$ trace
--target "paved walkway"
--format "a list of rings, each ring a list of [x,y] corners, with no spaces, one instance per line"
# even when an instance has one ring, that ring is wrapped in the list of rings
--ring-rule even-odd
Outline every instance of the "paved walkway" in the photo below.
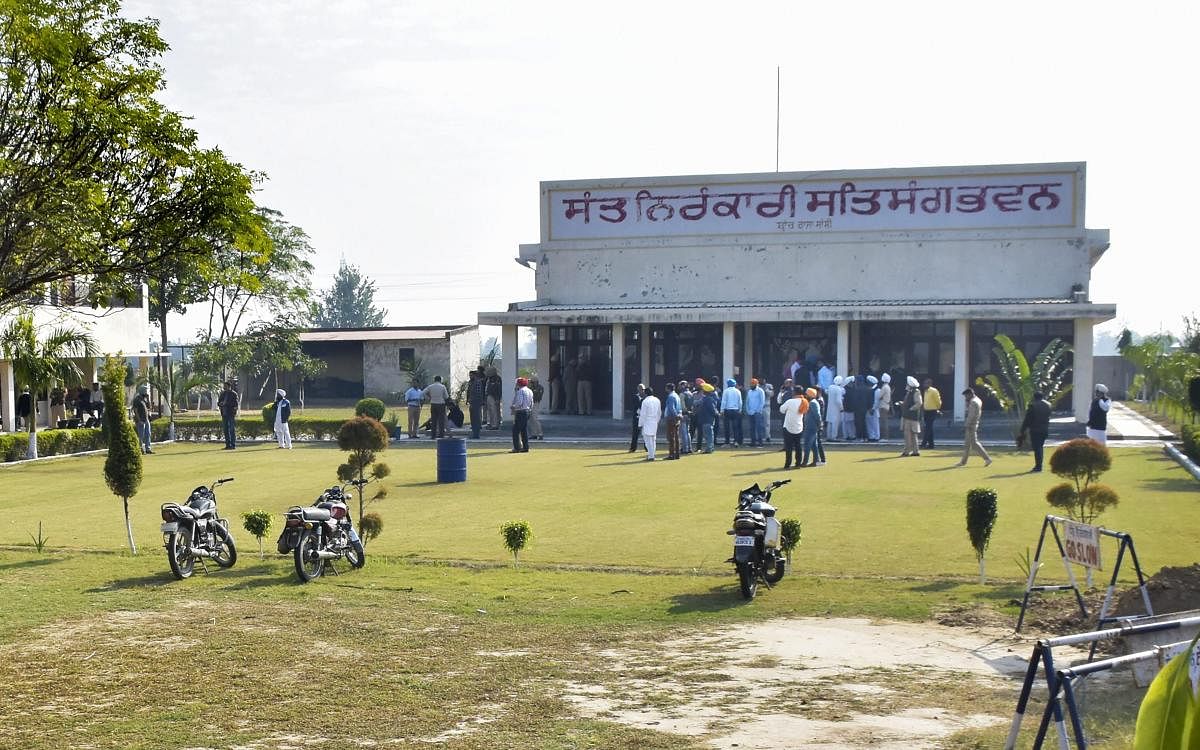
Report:
[[[608,416],[583,416],[560,414],[549,414],[540,416],[547,443],[629,444],[632,432],[632,417],[616,420]],[[1174,438],[1170,432],[1116,401],[1109,413],[1109,445],[1140,445]],[[1003,415],[985,412],[980,431],[980,440],[986,445],[1013,445],[1016,421]],[[1084,427],[1065,414],[1051,420],[1049,442],[1053,444],[1085,435]],[[963,425],[944,418],[938,421],[935,428],[935,444],[960,447],[963,443]],[[500,430],[481,430],[481,442],[511,445],[511,423],[507,419]],[[881,442],[888,445],[901,446],[899,419],[891,419],[890,424],[890,439]],[[775,444],[781,444],[780,421],[774,420],[771,432]],[[470,427],[451,430],[451,436],[470,438]],[[400,440],[396,444],[411,442],[428,444],[429,438],[416,441]],[[660,426],[659,437],[665,444],[665,437]]]
[[[1109,440],[1142,439],[1174,440],[1176,436],[1169,430],[1126,406],[1122,402],[1113,401],[1107,420],[1107,431]]]

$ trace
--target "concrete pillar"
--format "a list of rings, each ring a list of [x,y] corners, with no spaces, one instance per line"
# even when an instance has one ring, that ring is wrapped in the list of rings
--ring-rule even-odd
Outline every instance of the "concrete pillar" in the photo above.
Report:
[[[1087,423],[1094,386],[1093,351],[1093,320],[1088,318],[1074,319],[1072,409],[1077,423]]]
[[[549,392],[550,352],[550,327],[545,325],[535,326],[536,356],[536,372],[543,387]],[[548,405],[549,401],[544,399],[543,403]]]
[[[965,398],[961,395],[963,390],[969,386],[969,373],[970,351],[969,330],[970,322],[965,319],[955,320],[954,377],[954,402],[953,418],[955,422],[961,422],[965,420],[966,408]]]
[[[11,362],[4,360],[0,364],[0,400],[2,400],[2,408],[3,430],[7,432],[15,431],[15,404],[16,398],[14,374]]]
[[[837,358],[837,374],[844,376],[850,374],[850,321],[845,320],[837,321],[837,336],[836,340]]]
[[[625,324],[615,322],[612,326],[612,380],[611,384],[612,392],[612,418],[619,420],[624,418],[624,397],[626,390],[624,366],[625,352]]]
[[[647,385],[651,385],[651,360],[652,352],[650,326],[649,324],[641,324],[639,336],[640,360],[640,365],[639,382]]]
[[[753,371],[754,354],[753,343],[753,323],[748,322],[744,324],[744,351],[741,382],[744,386],[748,387],[750,378],[757,376]]]
[[[722,382],[719,386],[724,387],[724,382],[734,377],[735,324],[732,322],[723,322],[723,331],[722,368]]]
[[[507,405],[511,402],[518,370],[518,337],[517,325],[502,325],[501,330],[501,352],[502,356],[501,371],[502,386],[501,409],[505,419],[510,419],[506,413]]]

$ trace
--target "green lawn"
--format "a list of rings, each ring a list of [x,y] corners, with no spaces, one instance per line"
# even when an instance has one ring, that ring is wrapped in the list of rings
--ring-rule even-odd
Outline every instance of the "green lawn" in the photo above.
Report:
[[[1027,475],[1028,456],[1000,453],[991,467],[951,468],[957,454],[932,452],[917,459],[899,459],[890,451],[851,450],[834,452],[827,467],[783,472],[776,452],[732,451],[650,464],[619,448],[536,448],[529,454],[511,455],[503,447],[470,447],[467,483],[437,484],[433,443],[394,449],[380,455],[392,467],[388,498],[371,506],[385,518],[385,533],[371,545],[373,554],[447,560],[504,561],[498,526],[507,520],[526,519],[536,535],[524,557],[529,563],[720,572],[729,553],[728,527],[737,491],[754,482],[787,477],[794,481],[775,493],[781,516],[800,518],[805,527],[796,570],[831,576],[971,577],[978,569],[965,530],[965,494],[970,487],[986,485],[997,489],[1001,506],[988,557],[988,576],[1014,582],[1022,577],[1014,559],[1036,544],[1042,518],[1049,509],[1042,496],[1058,479],[1049,473]],[[160,544],[158,507],[163,501],[184,499],[192,487],[223,475],[237,478],[218,492],[221,511],[235,520],[244,510],[261,508],[280,515],[290,505],[310,502],[332,482],[344,455],[331,445],[301,444],[289,453],[266,443],[223,452],[216,443],[164,445],[145,461],[145,481],[132,503],[136,539],[150,551]],[[118,550],[125,546],[121,504],[104,486],[100,455],[0,468],[0,545],[26,545],[40,520],[53,548]],[[1114,450],[1113,469],[1102,479],[1120,493],[1121,504],[1102,518],[1103,525],[1132,534],[1142,564],[1151,572],[1163,566],[1191,564],[1200,541],[1200,486],[1172,461],[1155,449]],[[236,537],[244,550],[253,545],[243,532]],[[1111,561],[1116,545],[1105,548]],[[1062,575],[1052,565],[1046,575]]]
[[[472,446],[466,484],[438,485],[433,444],[389,450],[391,496],[375,506],[387,522],[363,569],[299,586],[288,559],[273,554],[274,533],[264,562],[245,532],[236,535],[242,554],[236,567],[180,582],[170,579],[158,532],[158,505],[220,475],[237,477],[218,492],[224,515],[309,501],[331,481],[343,455],[331,446],[304,445],[290,452],[264,445],[223,452],[215,444],[161,446],[146,461],[146,479],[133,504],[140,555],[125,553],[120,501],[103,486],[101,457],[78,457],[0,469],[0,693],[0,746],[130,748],[388,746],[434,740],[448,748],[688,748],[705,746],[700,739],[582,717],[559,693],[565,681],[603,686],[619,694],[626,679],[680,681],[701,695],[733,665],[701,652],[663,668],[659,643],[726,624],[788,616],[848,616],[925,621],[941,610],[981,606],[1016,621],[1011,600],[1022,591],[1014,556],[1034,544],[1046,507],[1042,494],[1057,478],[1024,474],[1029,457],[1001,454],[991,468],[948,469],[957,456],[936,452],[915,461],[879,451],[836,450],[828,467],[786,473],[795,481],[776,495],[783,515],[801,518],[806,528],[794,567],[781,584],[745,605],[729,568],[727,528],[738,488],[781,475],[778,454],[741,451],[649,464],[620,449],[535,447],[528,455]],[[1114,468],[1105,478],[1124,499],[1103,521],[1132,534],[1147,570],[1195,562],[1199,495],[1194,481],[1155,450],[1114,450]],[[1002,509],[989,555],[989,583],[981,587],[964,527],[966,490],[981,483],[997,488]],[[944,705],[964,713],[1011,714],[1017,691],[955,678],[950,693],[932,684],[912,693],[913,705]],[[1089,705],[1096,747],[1126,747],[1133,710],[1128,698],[1111,705],[1096,694]],[[516,570],[500,544],[500,522],[529,519],[536,536]],[[821,700],[770,705],[798,718],[845,715],[846,705]],[[1000,747],[1005,726],[959,732],[941,747]],[[611,649],[630,653],[656,673],[614,670]],[[632,701],[634,711],[672,705],[676,694],[668,690]],[[863,673],[862,683],[896,686],[912,675]],[[39,555],[28,545],[40,519],[52,551]],[[1022,737],[1027,748],[1035,715]]]

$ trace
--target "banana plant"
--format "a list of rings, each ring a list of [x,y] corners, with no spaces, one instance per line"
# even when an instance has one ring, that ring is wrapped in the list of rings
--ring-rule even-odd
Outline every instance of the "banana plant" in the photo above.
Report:
[[[993,337],[998,345],[992,349],[999,366],[999,372],[977,377],[976,384],[996,399],[1002,409],[1013,414],[1016,419],[1013,429],[1014,439],[1018,434],[1028,406],[1032,401],[1034,393],[1039,392],[1052,404],[1071,391],[1072,386],[1064,382],[1073,370],[1067,364],[1067,359],[1074,352],[1070,345],[1058,338],[1052,340],[1035,356],[1032,366],[1023,352],[1005,334],[997,334]]]

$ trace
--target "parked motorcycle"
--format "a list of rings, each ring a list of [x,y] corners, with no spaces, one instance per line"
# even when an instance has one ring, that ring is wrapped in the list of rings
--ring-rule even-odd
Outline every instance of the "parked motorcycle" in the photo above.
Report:
[[[740,492],[732,529],[726,533],[734,536],[734,555],[727,561],[735,564],[742,596],[746,599],[751,599],[755,596],[760,578],[768,587],[784,578],[786,559],[782,550],[783,542],[780,523],[776,518],[776,509],[770,502],[773,491],[792,480],[773,481],[765,490],[756,483]]]
[[[365,550],[351,520],[345,487],[365,484],[370,480],[354,480],[345,485],[331,487],[323,491],[312,507],[292,506],[285,514],[285,527],[277,543],[279,554],[293,553],[296,572],[301,582],[308,582],[321,577],[328,562],[335,575],[337,570],[332,567],[333,560],[345,559],[354,568],[361,568],[365,563]]]
[[[173,575],[179,580],[192,576],[197,559],[208,572],[204,560],[212,558],[222,569],[233,566],[237,558],[236,547],[228,529],[228,520],[218,516],[215,488],[225,483],[233,481],[233,477],[215,480],[212,485],[196,487],[183,505],[171,502],[161,505],[161,517],[164,522],[161,527],[167,556]]]

